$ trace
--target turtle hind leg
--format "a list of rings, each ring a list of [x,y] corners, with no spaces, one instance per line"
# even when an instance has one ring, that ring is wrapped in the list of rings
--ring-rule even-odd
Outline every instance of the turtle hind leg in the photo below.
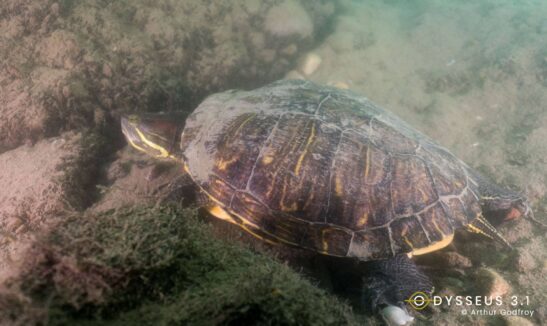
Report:
[[[364,280],[365,291],[363,293],[363,301],[370,312],[375,313],[379,312],[389,325],[406,325],[414,319],[407,312],[405,304],[412,296],[418,292],[422,293],[425,300],[433,291],[433,284],[429,279],[415,264],[406,254],[400,254],[390,259],[377,261],[372,261],[367,263],[367,271]]]

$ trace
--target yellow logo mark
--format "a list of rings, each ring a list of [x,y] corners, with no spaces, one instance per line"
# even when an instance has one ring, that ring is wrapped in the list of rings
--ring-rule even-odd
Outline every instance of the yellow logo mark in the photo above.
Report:
[[[426,308],[430,303],[432,301],[426,293],[422,292],[416,292],[411,295],[409,299],[403,300],[406,302],[414,309],[417,310],[422,310]]]

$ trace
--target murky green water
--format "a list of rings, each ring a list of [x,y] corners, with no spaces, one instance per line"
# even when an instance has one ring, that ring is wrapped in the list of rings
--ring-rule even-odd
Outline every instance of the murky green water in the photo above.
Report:
[[[64,213],[93,215],[114,208],[154,203],[170,189],[172,180],[180,177],[180,166],[155,168],[156,163],[126,146],[118,124],[121,114],[164,111],[191,112],[205,97],[216,92],[236,88],[252,89],[284,77],[308,79],[317,83],[351,89],[394,113],[500,184],[526,194],[538,220],[547,221],[547,1],[329,1],[319,2],[290,0],[270,1],[242,0],[233,2],[120,0],[52,1],[5,0],[0,7],[0,161],[8,171],[0,171],[0,282],[13,271],[25,248],[19,241],[33,232],[45,232]],[[533,316],[520,316],[535,324],[546,324],[547,254],[544,231],[529,221],[520,219],[500,226],[500,231],[516,249],[509,253],[491,242],[457,233],[453,248],[417,261],[427,267],[440,295],[471,295],[502,291],[505,297],[529,298],[522,307],[535,311]],[[81,262],[97,261],[93,253],[70,252],[71,245],[58,257],[60,262],[54,269],[51,261],[30,260],[48,273],[36,294],[22,291],[30,299],[17,302],[21,315],[38,320],[49,314],[49,295],[56,294],[56,308],[70,306],[77,318],[89,318],[117,300],[116,283]],[[525,321],[498,315],[481,316],[463,315],[461,306],[445,306],[420,324],[526,325]],[[250,303],[245,296],[224,296],[227,303],[242,320],[254,320],[261,301]],[[181,292],[155,293],[150,307],[161,306],[168,322],[175,316]],[[99,279],[106,290],[97,292],[94,284],[73,290],[73,282],[65,282],[63,265],[84,273],[86,277]],[[239,230],[219,225],[214,234],[234,242],[252,243]],[[205,283],[213,294],[229,282],[219,266],[214,283]],[[256,250],[284,258],[285,249],[257,246]],[[252,297],[270,299],[285,295],[266,288]],[[334,306],[341,320],[354,320],[347,306]],[[122,265],[118,275],[142,282],[140,271],[127,276]],[[160,271],[183,271],[178,261]],[[114,229],[115,238],[122,243],[124,229]],[[141,304],[124,298],[128,311]],[[166,284],[146,278],[150,289]],[[219,307],[216,320],[230,320]],[[0,310],[7,298],[0,290]],[[278,320],[295,318],[293,305],[290,314]],[[314,301],[310,299],[306,309],[314,310]],[[480,287],[493,281],[495,289]],[[66,310],[59,308],[60,321]],[[135,309],[135,316],[146,312]]]
[[[312,80],[323,82],[342,82],[383,106],[393,111],[448,148],[461,158],[504,185],[521,191],[529,197],[539,218],[545,220],[547,204],[547,142],[547,3],[540,1],[427,1],[409,2],[393,1],[377,2],[355,1],[348,5],[350,10],[338,18],[334,31],[315,51],[324,59],[318,71],[311,76]],[[532,267],[525,270],[518,264],[499,263],[504,259],[495,258],[485,261],[485,255],[471,252],[457,241],[458,250],[471,258],[475,269],[482,264],[495,267],[511,285],[511,295],[530,295],[537,316],[530,319],[536,323],[545,318],[545,310],[540,308],[545,300],[546,279],[545,274],[545,239],[542,231],[524,221],[503,226],[502,231],[516,245],[519,258],[531,256]],[[436,317],[437,323],[457,324],[469,320],[461,316],[461,308],[452,308]],[[496,316],[471,318],[477,321],[496,324],[503,323]],[[437,283],[441,291],[446,291],[446,280]],[[472,270],[461,280],[468,283]],[[488,248],[476,248],[487,252]]]

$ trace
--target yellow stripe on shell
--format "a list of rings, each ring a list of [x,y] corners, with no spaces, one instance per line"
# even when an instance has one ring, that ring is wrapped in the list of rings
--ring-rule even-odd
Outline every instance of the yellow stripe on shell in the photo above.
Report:
[[[242,216],[234,212],[228,212],[222,207],[223,205],[220,201],[215,198],[201,187],[199,188],[214,202],[219,205],[214,213],[216,213],[223,209],[224,213],[219,213],[222,214],[233,215],[239,218],[243,223],[238,223],[234,221],[234,223],[243,229],[250,234],[261,240],[273,245],[278,245],[279,243],[283,243],[297,247],[300,247],[300,245],[294,242],[285,239],[279,238],[274,235],[270,234],[259,227]],[[264,234],[272,238],[267,238],[255,232],[253,229],[260,230]],[[337,257],[346,257],[341,255],[337,255],[330,253],[329,255]],[[210,211],[215,207],[211,207]],[[186,164],[185,165],[185,169],[187,169]]]
[[[313,139],[315,136],[315,123],[312,123],[312,128],[304,149],[298,160],[295,168],[295,172],[296,176],[299,176],[300,171],[302,163],[311,143],[312,143]]]
[[[237,225],[245,230],[245,231],[261,240],[266,242],[270,244],[277,245],[278,243],[264,237],[255,232],[252,228],[258,229],[259,228],[255,225],[246,221],[246,220],[240,217],[244,224],[237,223],[225,209],[218,205],[215,205],[208,210],[211,215],[215,216],[215,217],[233,224]]]
[[[414,255],[421,255],[429,253],[434,251],[439,250],[447,246],[453,241],[454,236],[455,235],[451,234],[432,244],[426,247],[417,249],[411,252],[413,256]]]
[[[356,226],[360,227],[364,226],[368,221],[369,215],[368,213],[364,213],[358,221],[358,225]]]
[[[507,199],[509,198],[505,198],[501,196],[480,196],[480,200],[500,200]],[[517,197],[517,199],[519,198],[521,197]]]
[[[240,158],[236,156],[230,159],[226,160],[225,160],[221,158],[217,163],[216,165],[220,171],[225,171],[229,165],[230,165],[235,162]]]
[[[436,229],[441,235],[445,236],[444,232],[442,231],[436,222],[434,218],[432,221],[432,222]]]
[[[323,253],[327,253],[328,251],[329,245],[327,241],[325,241],[325,232],[326,232],[330,231],[327,229],[323,229],[321,232],[322,241],[322,245]]]
[[[337,175],[335,175],[335,192],[337,196],[342,197],[343,193],[343,189],[342,182],[339,176]]]
[[[237,224],[229,214],[224,209],[217,205],[215,205],[208,210],[211,215],[215,216],[215,217],[234,224]]]
[[[266,165],[270,164],[273,160],[273,156],[269,155],[267,155],[262,158],[262,162],[265,166]]]
[[[367,146],[365,162],[365,168],[364,175],[365,183],[368,183],[368,178],[370,170],[370,146]]]
[[[255,232],[251,229],[246,226],[247,225],[242,224],[238,224],[240,227],[250,234],[259,239],[266,242],[267,243],[273,245],[279,245],[279,243],[272,240],[264,237]]]
[[[286,212],[292,212],[298,209],[298,205],[296,202],[292,202],[290,205],[290,206],[285,205],[285,201],[287,190],[288,182],[285,178],[284,182],[280,200],[281,211]]]
[[[407,237],[406,235],[401,236],[403,237],[403,239],[408,246],[412,249],[415,250],[415,249],[412,243]]]
[[[248,118],[243,121],[233,133],[233,135],[236,135],[247,123],[257,115],[256,113],[252,113]]]

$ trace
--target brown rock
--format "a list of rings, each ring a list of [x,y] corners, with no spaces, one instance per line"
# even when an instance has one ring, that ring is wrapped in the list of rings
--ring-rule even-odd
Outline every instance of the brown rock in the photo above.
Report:
[[[507,281],[497,272],[490,268],[480,268],[474,275],[476,287],[480,295],[495,297],[498,296],[504,296],[511,292],[511,287]]]
[[[53,3],[50,8],[51,14],[55,15],[59,15],[60,11],[60,7],[58,3]]]
[[[519,252],[514,262],[514,265],[517,270],[523,272],[527,272],[533,270],[537,266],[533,256],[528,252],[526,251],[520,251],[519,249]]]
[[[113,183],[104,194],[103,196],[91,209],[96,212],[102,212],[114,208],[141,205],[152,205],[162,201],[169,200],[180,201],[194,196],[193,188],[193,184],[190,179],[186,179],[185,175],[179,165],[168,162],[158,162],[141,153],[137,152],[131,148],[128,147],[118,153],[118,157],[111,165],[107,173],[108,179]]]
[[[29,140],[34,141],[39,137],[38,135],[43,134],[45,125],[47,120],[47,113],[43,105],[36,103],[33,99],[33,95],[28,91],[24,82],[17,79],[0,88],[0,153],[8,149],[10,149]]]
[[[266,15],[265,23],[266,31],[277,37],[286,37],[295,36],[303,39],[312,35],[314,28],[313,22],[308,14],[297,1],[288,0],[282,2],[282,3],[271,8]]]
[[[0,34],[8,45],[0,53],[0,152],[11,149],[28,141],[35,141],[58,134],[63,131],[95,127],[92,117],[95,106],[104,107],[108,118],[110,111],[122,108],[136,111],[193,109],[203,98],[213,92],[230,88],[249,88],[281,78],[294,64],[300,53],[314,46],[316,32],[324,29],[334,14],[334,5],[299,0],[277,1],[249,1],[241,2],[219,1],[204,6],[195,1],[133,1],[126,3],[112,2],[100,7],[92,1],[82,1],[69,5],[57,1],[5,0],[0,11]]]
[[[461,268],[467,268],[472,267],[472,263],[470,259],[462,255],[457,252],[453,251],[454,252],[448,252],[444,255],[444,261],[448,267]]]
[[[528,219],[521,218],[513,223],[509,223],[503,224],[498,227],[500,231],[504,236],[506,240],[510,243],[514,243],[522,239],[527,239],[534,230],[534,226]]]
[[[78,60],[78,58],[82,51],[74,34],[64,30],[55,30],[51,35],[44,39],[38,44],[37,51],[37,60],[41,62],[49,67],[71,69]]]
[[[63,136],[40,141],[34,145],[25,145],[13,150],[5,152],[0,155],[0,165],[2,169],[0,176],[0,225],[0,283],[10,264],[25,247],[25,241],[30,235],[28,231],[34,231],[42,229],[53,223],[55,219],[67,209],[64,193],[65,189],[58,181],[65,171],[58,168],[65,158],[77,152],[79,136],[74,134],[67,134]]]
[[[109,78],[112,77],[112,70],[111,66],[107,63],[104,63],[102,68],[102,72],[104,76]]]
[[[532,326],[535,324],[533,323],[527,319],[519,316],[504,316],[505,321],[507,326]]]

